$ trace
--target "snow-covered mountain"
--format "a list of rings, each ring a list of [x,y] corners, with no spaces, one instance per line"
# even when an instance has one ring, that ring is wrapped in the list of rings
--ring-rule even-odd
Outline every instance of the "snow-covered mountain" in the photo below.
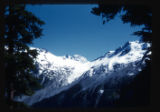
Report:
[[[108,51],[105,55],[98,58],[93,61],[89,61],[84,57],[79,55],[69,56],[71,55],[61,56],[56,56],[46,50],[37,48],[30,48],[33,49],[37,49],[39,54],[35,61],[39,69],[39,73],[35,74],[35,76],[41,78],[41,84],[45,87],[35,92],[37,93],[31,96],[22,96],[22,98],[15,98],[19,101],[23,101],[29,105],[32,105],[38,102],[46,102],[46,100],[50,102],[53,101],[58,103],[55,106],[64,104],[60,104],[57,102],[63,102],[63,100],[67,100],[69,98],[72,104],[82,95],[80,102],[85,102],[84,105],[90,104],[91,99],[87,95],[95,94],[95,92],[100,95],[95,97],[94,105],[96,106],[100,100],[100,98],[105,91],[106,86],[113,89],[122,82],[122,79],[127,78],[134,77],[138,72],[142,70],[145,65],[145,62],[140,63],[146,51],[150,44],[137,41],[133,41],[131,42],[127,42],[124,46],[120,47],[114,51]],[[71,100],[67,95],[68,94],[72,96]],[[72,88],[79,88],[76,91]],[[117,94],[117,98],[119,97]],[[48,99],[52,99],[51,101]]]

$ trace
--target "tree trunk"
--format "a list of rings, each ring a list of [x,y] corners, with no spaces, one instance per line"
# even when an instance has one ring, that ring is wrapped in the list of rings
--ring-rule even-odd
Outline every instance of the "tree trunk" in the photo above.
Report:
[[[13,102],[15,90],[13,86],[13,83],[11,83],[8,89],[9,89],[8,92],[8,97],[7,95],[8,99],[9,107],[11,109],[13,109]]]

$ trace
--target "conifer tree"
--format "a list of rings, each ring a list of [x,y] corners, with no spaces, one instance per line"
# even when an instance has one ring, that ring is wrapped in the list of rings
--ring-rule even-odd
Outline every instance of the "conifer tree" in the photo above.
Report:
[[[135,35],[141,36],[143,41],[148,42],[152,42],[151,36],[152,32],[152,27],[151,23],[152,19],[152,10],[150,6],[144,5],[146,6],[140,5],[113,5],[99,4],[99,6],[97,7],[92,8],[91,14],[92,13],[96,15],[101,16],[102,16],[104,24],[115,18],[115,17],[118,13],[121,14],[121,19],[123,22],[124,23],[130,23],[131,26],[136,26],[143,25],[143,27],[141,31],[134,32]]]
[[[126,23],[130,23],[131,27],[138,26],[142,26],[142,29],[139,31],[133,32],[133,35],[136,35],[142,38],[140,39],[145,42],[152,43],[152,7],[148,5],[127,5],[123,4],[119,5],[115,5],[99,4],[98,7],[93,7],[91,13],[92,13],[98,16],[102,16],[103,20],[103,24],[110,21],[114,19],[117,14],[120,14],[120,17],[124,24]],[[149,55],[147,56],[148,52],[152,51],[150,46],[147,51],[144,56],[144,57],[149,57],[151,60],[151,55]],[[143,57],[142,61],[144,59]]]
[[[12,102],[15,96],[18,96],[23,94],[26,95],[32,95],[37,88],[41,87],[39,83],[38,84],[38,79],[33,75],[36,71],[36,66],[34,60],[38,54],[36,50],[31,50],[29,47],[30,44],[32,44],[33,40],[39,38],[42,34],[42,30],[41,26],[45,23],[43,21],[38,18],[32,13],[28,11],[25,9],[25,5],[16,5],[11,4],[5,8],[5,36],[4,34],[5,42],[5,50],[4,54],[5,64],[5,80],[6,84],[5,91],[7,94],[7,101],[10,103],[8,104],[13,106]]]
[[[103,24],[110,21],[111,20],[119,13],[121,15],[121,19],[123,22],[124,23],[130,23],[131,26],[143,26],[141,30],[139,31],[133,32],[133,34],[141,37],[142,41],[152,44],[152,9],[150,6],[134,5],[113,5],[99,4],[99,6],[98,7],[94,7],[91,12],[96,15],[101,16],[102,16],[103,20]],[[146,67],[140,72],[138,74],[129,85],[122,86],[120,89],[121,89],[120,98],[121,99],[117,100],[116,106],[148,106],[150,103],[150,84],[151,64],[151,54],[149,55],[147,53],[151,51],[151,47],[149,47],[147,51],[144,55],[141,62],[147,57],[149,58],[149,60],[145,60],[146,64]],[[133,93],[132,96],[128,97],[130,91],[134,92]]]

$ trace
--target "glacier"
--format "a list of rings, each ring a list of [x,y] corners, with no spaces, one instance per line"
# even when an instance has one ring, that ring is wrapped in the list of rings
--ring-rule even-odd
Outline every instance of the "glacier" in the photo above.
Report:
[[[68,90],[73,87],[77,84],[81,84],[81,89],[76,92],[76,93],[72,96],[77,97],[78,94],[83,92],[84,91],[90,91],[90,93],[92,93],[100,86],[98,94],[99,93],[100,94],[96,101],[95,106],[98,104],[99,99],[104,92],[105,92],[104,87],[105,83],[108,82],[110,86],[116,85],[123,76],[132,77],[142,70],[145,65],[145,61],[139,65],[139,64],[147,50],[147,48],[151,46],[149,43],[144,43],[140,41],[130,41],[125,44],[125,45],[120,47],[114,51],[110,51],[96,59],[92,61],[88,61],[85,57],[76,54],[72,56],[68,55],[64,56],[57,56],[48,51],[44,49],[36,48],[31,47],[31,49],[36,49],[39,53],[35,61],[39,70],[39,72],[34,76],[42,78],[41,83],[44,87],[42,89],[38,90],[31,96],[27,96],[23,95],[22,97],[17,97],[14,99],[18,101],[22,101],[28,105],[32,105],[43,100],[54,96],[62,93],[63,92]],[[151,54],[151,51],[150,53],[147,54]]]

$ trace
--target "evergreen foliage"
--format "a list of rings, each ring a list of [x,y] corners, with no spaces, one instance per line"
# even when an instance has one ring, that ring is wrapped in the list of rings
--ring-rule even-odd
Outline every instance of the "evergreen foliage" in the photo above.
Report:
[[[141,30],[133,33],[135,35],[141,36],[143,41],[148,42],[152,42],[151,36],[152,34],[152,23],[151,25],[152,17],[152,10],[150,6],[134,5],[113,5],[99,4],[99,6],[98,7],[94,7],[91,12],[92,13],[99,16],[102,16],[103,20],[103,23],[109,22],[110,20],[114,19],[117,14],[119,13],[121,15],[121,19],[123,22],[124,23],[130,23],[131,26],[137,26],[141,25],[144,27]]]
[[[131,26],[143,26],[143,28],[139,31],[134,32],[133,34],[138,36],[141,37],[142,41],[147,42],[152,44],[152,8],[149,6],[135,5],[137,6],[127,5],[113,5],[99,4],[99,6],[98,7],[94,7],[91,12],[96,15],[101,16],[102,16],[103,20],[103,23],[108,22],[114,18],[118,13],[121,15],[121,19],[123,22],[124,23],[130,23]],[[145,60],[146,62],[146,67],[137,75],[136,76],[131,83],[123,86],[121,86],[120,91],[121,89],[120,96],[120,100],[119,98],[116,102],[116,106],[148,106],[150,103],[150,81],[151,67],[151,63],[152,59],[151,58],[151,53],[150,55],[146,54],[149,53],[151,51],[151,47],[149,47],[147,51],[144,55],[141,62],[143,62],[145,58],[148,58],[150,60]]]
[[[5,51],[4,55],[5,61],[6,86],[7,100],[12,106],[14,97],[17,96],[24,94],[25,95],[32,95],[36,89],[41,88],[41,86],[39,83],[37,78],[32,75],[36,72],[36,68],[37,69],[35,65],[34,60],[38,54],[36,50],[31,50],[28,45],[32,44],[33,40],[39,38],[42,34],[42,30],[41,26],[45,23],[42,21],[33,14],[25,9],[25,5],[13,5],[13,4],[6,7],[5,10]],[[18,104],[17,107],[20,103],[16,103]]]

